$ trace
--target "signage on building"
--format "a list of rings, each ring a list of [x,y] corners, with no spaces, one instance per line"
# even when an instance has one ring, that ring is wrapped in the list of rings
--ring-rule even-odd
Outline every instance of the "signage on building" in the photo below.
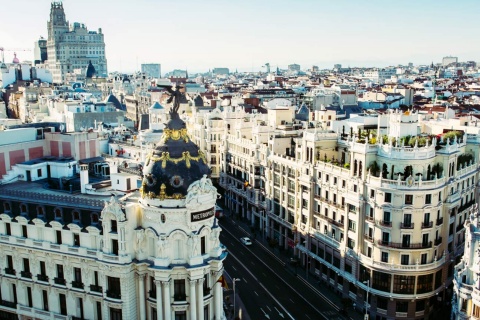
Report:
[[[191,215],[191,221],[194,222],[205,220],[214,216],[215,212],[214,208],[210,208],[210,209],[198,212],[192,212]]]

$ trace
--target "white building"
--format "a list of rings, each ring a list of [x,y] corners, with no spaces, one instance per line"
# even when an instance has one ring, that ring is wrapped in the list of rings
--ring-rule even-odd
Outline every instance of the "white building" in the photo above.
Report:
[[[480,217],[477,204],[470,210],[470,215],[465,220],[465,244],[464,255],[460,263],[455,266],[454,285],[454,294],[452,302],[452,319],[480,319],[480,280],[479,276],[480,272]]]
[[[101,29],[97,31],[89,31],[85,25],[77,22],[70,25],[66,19],[62,2],[57,2],[53,1],[51,5],[50,18],[48,25],[47,53],[48,59],[45,63],[52,74],[54,83],[64,83],[67,74],[72,73],[77,69],[86,69],[90,61],[96,70],[96,75],[106,77],[107,75],[107,62],[105,56],[105,49],[104,36]]]
[[[223,261],[226,256],[219,241],[220,228],[215,221],[215,205],[218,194],[207,175],[209,171],[203,154],[194,143],[188,141],[183,121],[176,116],[167,125],[164,136],[155,149],[149,149],[140,190],[132,175],[116,173],[119,164],[111,161],[110,172],[113,181],[100,181],[92,175],[96,170],[97,159],[81,159],[76,166],[76,160],[46,159],[27,162],[17,166],[17,180],[26,180],[26,171],[34,172],[30,179],[37,180],[47,175],[51,177],[48,187],[39,188],[36,182],[19,181],[0,185],[0,290],[1,294],[0,317],[7,319],[21,318],[50,319],[190,319],[201,320],[224,319],[222,281]],[[61,186],[70,184],[70,190],[81,186],[81,193],[57,190],[53,186],[57,183]],[[79,181],[74,175],[79,171]],[[120,196],[110,198],[112,193]]]

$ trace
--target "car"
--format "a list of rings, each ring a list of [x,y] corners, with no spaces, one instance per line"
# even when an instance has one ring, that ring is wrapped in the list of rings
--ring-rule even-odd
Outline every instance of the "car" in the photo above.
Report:
[[[246,237],[242,237],[241,239],[240,237],[240,241],[245,245],[248,246],[252,245],[252,240],[251,242],[250,238]]]

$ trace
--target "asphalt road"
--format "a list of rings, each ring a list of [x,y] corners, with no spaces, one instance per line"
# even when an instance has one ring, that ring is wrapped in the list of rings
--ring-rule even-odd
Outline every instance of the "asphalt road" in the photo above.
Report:
[[[230,219],[225,219],[219,222],[223,230],[220,237],[221,241],[227,248],[229,254],[224,262],[225,269],[231,277],[242,279],[236,283],[236,290],[242,301],[251,319],[288,319],[309,320],[326,319],[333,320],[346,318],[338,313],[338,308],[322,297],[319,290],[295,275],[278,257],[260,243],[253,240],[253,246],[244,246],[238,238],[248,235],[246,231]]]

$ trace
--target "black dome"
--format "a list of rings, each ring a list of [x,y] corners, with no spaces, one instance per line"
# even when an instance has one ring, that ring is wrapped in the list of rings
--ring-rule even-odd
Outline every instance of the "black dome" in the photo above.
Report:
[[[180,119],[177,113],[170,113],[171,119],[167,124],[160,142],[157,146],[147,157],[143,172],[142,191],[142,197],[157,198],[173,198],[177,199],[184,198],[187,194],[187,190],[191,183],[200,179],[205,175],[210,176],[210,170],[206,163],[205,155],[199,149],[197,145],[190,140],[187,134],[186,126],[185,122]]]

